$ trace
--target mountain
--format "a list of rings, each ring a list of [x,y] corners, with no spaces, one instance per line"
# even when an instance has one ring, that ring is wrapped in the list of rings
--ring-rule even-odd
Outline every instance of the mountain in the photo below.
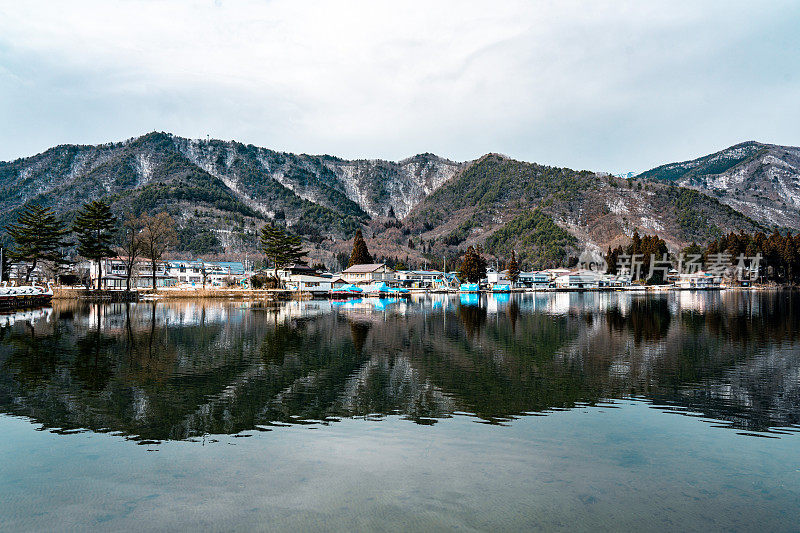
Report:
[[[716,199],[693,190],[666,183],[627,180],[607,174],[551,167],[517,161],[495,154],[489,154],[470,165],[453,179],[435,191],[412,210],[405,222],[413,233],[419,233],[422,240],[433,244],[433,255],[446,255],[468,245],[483,245],[485,251],[500,258],[509,257],[512,248],[519,254],[523,262],[533,266],[563,265],[568,256],[577,256],[580,247],[587,245],[602,248],[626,243],[634,230],[644,233],[655,233],[665,239],[672,249],[679,249],[694,241],[703,242],[731,231],[757,231],[762,228],[756,222]]]
[[[666,164],[640,174],[637,178],[667,182],[694,189],[716,196],[722,202],[768,226],[782,226],[800,230],[800,148],[760,143],[749,141],[691,161]]]
[[[504,261],[514,249],[525,268],[562,265],[586,246],[595,250],[626,243],[634,231],[659,235],[675,250],[693,242],[703,242],[731,231],[769,231],[773,225],[797,228],[799,149],[748,142],[691,162],[664,165],[633,178],[526,163],[493,153],[463,164],[425,153],[397,162],[378,160],[347,160],[327,155],[290,154],[230,141],[189,139],[156,132],[125,141],[94,146],[61,145],[31,157],[0,163],[0,229],[14,219],[25,204],[34,201],[57,209],[69,222],[84,201],[100,198],[110,202],[120,218],[164,210],[175,218],[179,235],[178,255],[211,256],[257,253],[257,231],[267,220],[283,224],[304,238],[309,258],[337,268],[349,252],[354,231],[361,227],[369,248],[378,259],[398,260],[411,266],[452,266],[467,245],[479,245],[490,260]]]
[[[347,238],[364,222],[373,217],[393,215],[401,218],[425,196],[453,176],[463,165],[429,154],[421,154],[396,163],[378,160],[349,161],[329,156],[295,155],[238,143],[213,140],[192,140],[156,132],[123,142],[92,146],[62,145],[32,157],[0,163],[0,184],[6,192],[0,199],[0,225],[4,226],[16,217],[18,210],[27,202],[37,202],[71,215],[87,198],[102,198],[113,203],[116,212],[125,215],[167,210],[178,220],[182,250],[199,254],[254,249],[257,228],[270,218],[283,221],[311,242]]]

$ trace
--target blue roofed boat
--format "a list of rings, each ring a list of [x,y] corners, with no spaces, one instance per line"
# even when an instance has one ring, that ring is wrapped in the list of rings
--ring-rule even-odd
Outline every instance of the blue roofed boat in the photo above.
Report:
[[[405,288],[395,287],[389,287],[388,292],[389,290],[389,294],[396,296],[405,296],[410,295],[410,291],[409,290]]]
[[[392,287],[384,282],[378,282],[364,287],[364,293],[374,296],[396,296],[394,297],[410,295],[410,291],[408,289]]]
[[[463,293],[476,293],[480,292],[480,287],[478,283],[462,283],[460,286],[459,291]]]
[[[330,291],[331,296],[335,298],[346,298],[358,296],[362,295],[364,291],[359,287],[355,285],[351,284],[347,284],[340,287],[335,288]]]

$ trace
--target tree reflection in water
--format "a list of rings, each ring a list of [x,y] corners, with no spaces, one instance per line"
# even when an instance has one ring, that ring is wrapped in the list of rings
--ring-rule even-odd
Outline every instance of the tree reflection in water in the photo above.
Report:
[[[29,417],[49,428],[115,430],[141,440],[183,439],[205,434],[233,433],[288,423],[328,423],[343,417],[372,417],[396,414],[425,425],[458,412],[470,412],[486,423],[506,423],[521,415],[633,396],[641,397],[667,408],[694,412],[725,421],[735,428],[759,431],[799,423],[800,369],[798,296],[792,293],[732,293],[676,293],[651,296],[620,294],[574,295],[556,294],[428,300],[363,302],[332,308],[328,302],[294,302],[255,310],[237,303],[210,301],[97,305],[57,303],[49,319],[6,327],[0,331],[0,410]]]

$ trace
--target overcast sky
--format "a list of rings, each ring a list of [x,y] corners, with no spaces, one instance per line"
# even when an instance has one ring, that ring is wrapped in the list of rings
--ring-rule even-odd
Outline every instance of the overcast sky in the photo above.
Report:
[[[640,171],[662,163],[696,157],[748,139],[800,146],[800,2],[633,2],[505,1],[399,2],[227,1],[47,2],[0,0],[0,161],[31,155],[57,144],[117,141],[155,130],[191,137],[231,139],[286,151],[396,160],[425,151],[457,160],[473,159],[487,152],[499,152],[528,161],[593,170]]]

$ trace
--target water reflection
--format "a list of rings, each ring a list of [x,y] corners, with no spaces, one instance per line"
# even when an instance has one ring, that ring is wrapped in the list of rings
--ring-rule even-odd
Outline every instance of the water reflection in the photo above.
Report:
[[[4,322],[0,330],[0,411],[26,416],[50,429],[116,431],[143,441],[190,438],[208,434],[232,433],[290,423],[329,423],[343,417],[369,417],[398,414],[423,425],[457,413],[470,413],[483,423],[504,424],[519,416],[634,396],[689,415],[712,418],[740,431],[778,434],[799,423],[800,413],[800,358],[798,336],[800,298],[794,293],[682,293],[652,295],[605,293],[557,293],[518,295],[415,296],[412,300],[367,298],[343,302],[303,301],[269,304],[206,301],[96,305],[58,302],[51,311]]]

